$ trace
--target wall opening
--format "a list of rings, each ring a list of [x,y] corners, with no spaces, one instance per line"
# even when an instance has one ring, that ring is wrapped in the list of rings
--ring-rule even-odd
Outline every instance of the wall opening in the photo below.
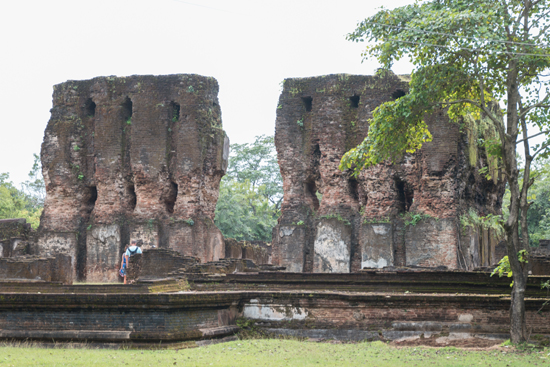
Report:
[[[314,180],[305,183],[306,189],[306,193],[308,197],[311,201],[314,210],[317,211],[319,208],[320,204],[319,200],[317,196],[318,191]]]
[[[414,191],[410,185],[406,182],[396,178],[396,185],[398,200],[398,208],[401,213],[409,211],[413,203],[414,197]]]
[[[307,97],[301,97],[302,102],[307,113],[312,111],[312,102],[313,98],[309,96],[305,96]]]
[[[90,188],[89,186],[89,191],[87,203],[89,212],[91,213],[91,212],[95,206],[95,204],[97,200],[98,195],[97,194],[97,190],[96,186],[91,186]]]
[[[177,200],[178,190],[178,186],[175,182],[170,182],[170,186],[168,190],[168,192],[164,200],[166,211],[171,215],[174,211],[175,204]]]
[[[391,95],[394,100],[396,100],[406,95],[407,93],[404,91],[400,89],[398,89],[391,94],[393,95]]]
[[[126,97],[126,98],[122,105],[121,104],[122,110],[122,120],[127,123],[131,125],[131,119],[133,111],[133,104],[129,97]]]
[[[355,95],[351,97],[349,97],[350,105],[351,108],[357,108],[359,107],[360,97],[361,96]]]
[[[127,198],[128,208],[130,212],[133,212],[135,209],[137,202],[137,198],[134,185],[132,184],[127,187]]]
[[[85,206],[85,210],[83,215],[80,219],[76,248],[76,252],[75,267],[77,280],[82,281],[86,280],[87,272],[87,234],[89,227],[91,214],[94,209],[98,196],[97,190],[96,186],[88,186],[83,191],[83,203]]]
[[[358,186],[358,182],[354,177],[350,177],[348,180],[348,186],[350,194],[353,198],[354,200],[359,201]]]
[[[90,99],[89,97],[85,103],[85,115],[88,117],[93,117],[95,116],[96,104],[92,101],[91,97]]]
[[[171,122],[175,123],[175,122],[179,121],[180,117],[180,106],[179,104],[172,101],[170,104],[170,114]]]

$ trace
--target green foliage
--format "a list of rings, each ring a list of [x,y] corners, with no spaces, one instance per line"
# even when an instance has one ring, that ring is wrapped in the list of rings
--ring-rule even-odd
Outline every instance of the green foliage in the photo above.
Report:
[[[194,224],[194,223],[193,219],[186,219],[188,220],[184,220],[184,222],[191,226],[195,225]]]
[[[492,271],[491,276],[498,274],[500,278],[505,275],[510,279],[513,275],[513,271],[512,271],[508,256],[504,256],[499,262],[497,267]],[[529,253],[525,250],[520,250],[517,255],[519,262],[524,264],[528,263]],[[509,287],[513,287],[514,282],[512,281]]]
[[[512,270],[510,265],[508,256],[504,256],[499,262],[497,267],[495,268],[491,274],[491,276],[498,274],[500,278],[501,277],[505,275],[510,278],[513,274],[512,275]]]
[[[79,151],[82,149],[77,145],[76,144],[73,148],[74,151]]]
[[[35,161],[32,169],[29,175],[30,180],[23,182],[21,190],[17,189],[9,179],[9,173],[0,173],[0,219],[21,218],[25,218],[30,225],[35,229],[39,226],[40,218],[43,208],[45,193],[44,182],[41,176],[41,169],[39,157],[35,154]]]
[[[282,181],[276,156],[273,137],[258,136],[253,144],[232,144],[228,170],[220,185],[220,191],[216,211],[215,224],[221,230],[225,237],[234,238],[238,240],[260,240],[270,242],[272,228],[276,225],[280,212],[280,207],[282,200]]]
[[[303,118],[298,120],[296,121],[298,122],[296,122],[298,126],[300,126],[302,129],[304,125]]]
[[[33,153],[34,160],[32,168],[28,175],[29,179],[23,182],[21,191],[26,195],[28,201],[31,208],[35,209],[39,209],[43,207],[46,194],[45,183],[42,174],[42,167],[39,155]]]
[[[320,216],[319,219],[330,219],[334,218],[341,222],[342,222],[346,225],[351,225],[351,222],[348,220],[344,218],[338,213],[339,214],[331,214]]]
[[[433,218],[433,217],[427,214],[421,213],[413,213],[409,212],[404,215],[404,225],[407,226],[414,226],[420,222],[421,220],[426,219]]]
[[[488,214],[487,216],[479,216],[476,211],[472,208],[470,208],[467,213],[460,216],[460,222],[463,228],[467,227],[471,227],[475,230],[485,229],[485,230],[489,229],[493,230],[493,234],[500,238],[504,237],[504,231],[502,226],[503,220],[501,216],[499,215]]]
[[[194,93],[195,91],[193,86],[191,85],[190,85],[187,90],[189,94],[190,93]]]
[[[348,40],[368,43],[363,58],[375,57],[387,71],[395,61],[407,56],[414,65],[408,94],[396,100],[382,104],[374,111],[367,138],[358,146],[345,154],[341,162],[341,169],[353,169],[356,174],[363,168],[388,159],[395,161],[408,152],[413,152],[432,139],[423,117],[438,108],[447,107],[450,118],[455,122],[468,115],[478,121],[488,116],[498,136],[498,144],[502,146],[503,130],[499,110],[491,107],[494,100],[507,102],[507,83],[512,64],[517,72],[518,88],[523,94],[521,109],[528,123],[535,125],[541,130],[547,130],[549,122],[546,106],[550,100],[548,81],[543,75],[550,66],[550,50],[545,42],[549,37],[550,19],[545,12],[550,6],[550,0],[532,1],[526,10],[524,2],[512,0],[497,2],[486,0],[435,0],[419,2],[390,10],[384,9],[360,23],[354,32],[348,35]],[[495,139],[488,148],[491,154],[499,154]],[[547,138],[545,143],[534,148],[543,148],[543,155],[549,151],[542,146],[550,142]],[[523,33],[524,26],[538,31]],[[378,76],[385,77],[381,71]]]
[[[132,123],[131,117],[129,117],[126,122],[127,125],[131,125]]]
[[[531,172],[531,176],[536,178],[529,190],[528,200],[531,204],[527,213],[527,220],[530,244],[533,247],[538,247],[540,239],[550,239],[550,159],[544,159],[539,162]],[[503,216],[505,220],[509,215],[510,191],[508,186],[504,195]],[[523,179],[520,179],[520,185],[523,185]]]

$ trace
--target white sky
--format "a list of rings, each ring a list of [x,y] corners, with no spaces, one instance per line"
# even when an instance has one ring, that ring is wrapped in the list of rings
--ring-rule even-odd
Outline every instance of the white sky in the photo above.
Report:
[[[67,80],[89,79],[97,76],[116,75],[193,73],[214,77],[219,81],[223,124],[232,143],[252,142],[255,136],[263,134],[274,135],[275,114],[282,80],[288,77],[302,77],[337,73],[372,74],[378,65],[374,61],[360,63],[363,44],[346,41],[345,35],[354,30],[357,23],[375,12],[384,2],[343,0],[324,1],[294,0],[263,1],[181,0],[48,0],[12,1],[2,0],[0,6],[0,172],[9,172],[12,181],[18,183],[26,180],[33,161],[32,153],[39,153],[45,127],[50,116],[52,86]],[[409,73],[412,67],[405,62],[394,67],[396,73]],[[413,0],[391,1],[391,8],[404,5]]]

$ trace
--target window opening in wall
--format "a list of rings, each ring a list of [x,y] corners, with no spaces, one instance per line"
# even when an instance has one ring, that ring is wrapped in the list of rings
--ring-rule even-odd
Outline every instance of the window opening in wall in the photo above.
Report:
[[[175,182],[170,182],[170,185],[168,194],[165,199],[165,203],[166,211],[171,214],[175,211],[174,210],[175,204],[177,200],[178,190],[178,186]]]
[[[134,211],[137,203],[137,198],[134,185],[129,185],[127,189],[128,201],[129,210],[132,212]]]
[[[129,97],[126,97],[126,98],[121,107],[122,107],[122,120],[128,124],[131,124],[131,119],[133,111],[133,104]]]
[[[358,189],[358,182],[355,178],[351,177],[348,179],[348,183],[351,196],[356,200],[359,200]]]
[[[302,102],[306,110],[306,112],[311,112],[312,110],[312,102],[313,98],[309,96],[305,96],[307,97],[301,97]]]
[[[396,183],[396,187],[398,192],[399,210],[401,212],[407,212],[409,211],[414,199],[414,192],[412,188],[411,188],[409,184],[397,178]]]
[[[356,95],[349,97],[350,105],[351,108],[358,108],[359,106],[360,96]]]
[[[391,94],[393,95],[391,95],[394,100],[396,100],[406,95],[406,92],[400,89],[398,89]]]
[[[89,208],[89,212],[91,212],[93,209],[97,200],[97,190],[96,186],[90,186],[89,188],[89,192],[88,197],[87,204]]]
[[[170,117],[172,122],[174,123],[180,120],[180,106],[178,103],[172,102],[170,103],[171,111],[171,115]]]
[[[92,101],[91,97],[90,99],[89,97],[85,103],[85,115],[88,117],[93,117],[95,116],[96,104]]]
[[[320,205],[319,200],[316,194],[317,194],[318,190],[317,191],[316,185],[314,181],[309,181],[311,182],[306,182],[306,187],[307,193],[311,200],[315,211],[317,211],[318,210]]]

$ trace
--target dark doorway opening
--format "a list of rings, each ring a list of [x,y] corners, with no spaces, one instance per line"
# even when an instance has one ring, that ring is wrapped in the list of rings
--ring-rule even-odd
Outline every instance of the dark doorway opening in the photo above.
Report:
[[[360,97],[361,96],[355,95],[351,97],[349,97],[350,105],[351,108],[357,108],[359,107]]]
[[[396,100],[406,95],[406,92],[400,89],[398,89],[391,94],[393,95],[391,95],[394,100]]]
[[[351,196],[356,200],[359,201],[358,186],[358,182],[354,177],[350,177],[348,180],[348,185]]]
[[[180,106],[178,103],[172,102],[170,104],[170,113],[171,122],[174,123],[180,120]]]
[[[127,198],[128,208],[130,212],[133,212],[135,209],[137,202],[137,198],[134,185],[132,184],[127,187]]]
[[[89,189],[87,204],[89,212],[90,214],[93,209],[97,200],[98,195],[96,186],[90,186]]]
[[[166,211],[171,215],[174,211],[175,204],[177,200],[178,190],[178,186],[175,182],[170,182],[170,186],[167,194],[164,201],[166,209]]]
[[[312,102],[313,98],[309,96],[305,96],[307,97],[301,97],[302,102],[307,113],[312,111]]]
[[[121,104],[122,110],[122,120],[127,123],[131,125],[131,119],[133,111],[133,104],[129,97],[126,97],[126,98],[122,105]]]
[[[398,197],[398,204],[399,212],[408,212],[413,203],[414,197],[414,191],[410,185],[406,182],[396,178],[396,185]]]
[[[95,117],[96,105],[91,98],[88,98],[86,102],[85,103],[85,115],[88,117]]]

